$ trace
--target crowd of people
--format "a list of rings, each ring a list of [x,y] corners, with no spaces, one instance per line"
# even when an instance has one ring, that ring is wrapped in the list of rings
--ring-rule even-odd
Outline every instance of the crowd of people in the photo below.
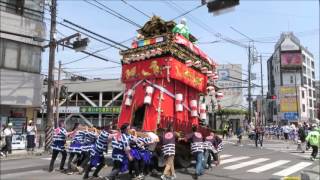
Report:
[[[7,155],[12,153],[12,143],[13,137],[16,133],[17,134],[13,127],[13,125],[11,122],[6,125],[1,125],[0,136],[1,137],[0,142],[0,155],[4,157],[8,156]],[[33,153],[36,145],[36,140],[37,128],[33,121],[34,120],[29,120],[27,125],[23,127],[23,129],[26,133],[26,137],[27,143],[26,148],[28,153]]]
[[[287,145],[292,144],[297,144],[297,150],[301,151],[301,153],[306,153],[304,152],[312,147],[312,151],[310,159],[315,160],[318,153],[318,150],[320,146],[320,127],[316,124],[310,124],[305,122],[303,123],[298,123],[298,127],[293,123],[289,124],[285,124],[282,126],[278,125],[278,126],[274,125],[270,126],[253,126],[253,125],[249,127],[249,138],[256,141],[254,142],[257,148],[259,143],[261,148],[263,145],[263,139],[265,138],[269,140],[273,140],[275,139],[280,140],[284,140]],[[289,148],[289,146],[286,147]]]
[[[170,125],[158,135],[152,132],[141,132],[134,128],[130,128],[129,124],[123,124],[119,131],[106,128],[99,130],[76,123],[73,129],[69,132],[66,131],[64,123],[60,122],[58,127],[54,130],[52,149],[52,156],[49,167],[49,172],[53,171],[55,160],[60,152],[62,156],[59,170],[65,173],[70,174],[76,173],[83,174],[83,179],[93,178],[114,180],[121,173],[128,173],[132,179],[144,179],[146,175],[156,171],[158,165],[157,160],[164,159],[164,167],[163,174],[159,177],[164,180],[175,179],[176,175],[174,165],[174,158],[176,154],[176,145],[178,141],[182,141],[190,143],[190,150],[192,155],[196,161],[194,179],[204,174],[205,169],[210,169],[213,161],[217,166],[219,163],[219,153],[223,148],[221,139],[212,131],[206,138],[198,131],[196,126],[192,127],[192,132],[182,137],[179,133],[175,132],[172,126]],[[111,141],[113,166],[110,173],[103,178],[98,175],[105,164],[104,152],[108,152],[108,145]],[[71,143],[66,147],[66,138],[72,138]],[[64,167],[67,157],[67,153],[69,156],[66,170]],[[95,169],[91,176],[89,175],[95,166]],[[157,153],[157,148],[161,153]]]

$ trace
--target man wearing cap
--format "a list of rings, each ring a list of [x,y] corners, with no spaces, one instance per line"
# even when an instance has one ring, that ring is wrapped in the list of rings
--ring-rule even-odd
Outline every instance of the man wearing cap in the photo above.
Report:
[[[35,143],[35,138],[37,131],[37,129],[32,120],[29,120],[27,127],[27,151],[34,151]]]
[[[316,124],[312,124],[312,128],[311,131],[306,138],[306,141],[309,142],[312,149],[312,151],[310,159],[313,161],[315,160],[318,153],[318,149],[320,145],[320,133],[316,130],[317,126]]]
[[[9,154],[13,153],[12,152],[12,136],[16,133],[14,129],[12,127],[13,124],[11,122],[7,124],[9,125],[4,129],[4,133],[6,145],[6,149]]]

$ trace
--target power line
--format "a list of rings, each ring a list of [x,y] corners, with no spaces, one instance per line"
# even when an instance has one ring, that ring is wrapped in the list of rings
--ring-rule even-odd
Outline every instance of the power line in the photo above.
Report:
[[[142,11],[138,9],[134,6],[130,4],[126,1],[125,0],[121,0],[121,1],[130,7],[134,9],[139,12],[145,16],[149,18],[150,18],[152,17]]]
[[[80,58],[76,59],[66,63],[64,63],[64,65],[69,64],[83,60],[91,56],[92,55],[87,55],[85,56],[84,56]],[[94,54],[98,54],[96,53],[101,52],[109,49],[113,46],[108,46],[108,47],[97,50],[91,53]],[[120,42],[120,43],[124,43],[134,38],[132,37],[128,39]]]
[[[96,36],[106,40],[124,48],[128,49],[130,48],[122,44],[111,39],[101,35],[90,30],[81,26],[70,21],[65,19],[63,19],[63,21],[71,25],[83,30],[92,34]],[[111,46],[113,46],[112,44]],[[119,49],[118,47],[117,49]]]
[[[173,20],[174,20],[181,17],[186,15],[197,9],[198,9],[206,4],[202,4],[200,5],[199,5],[185,12],[180,15],[179,15],[172,19]]]
[[[130,24],[135,26],[139,28],[143,27],[142,26],[127,18],[119,13],[115,11],[103,4],[95,0],[94,1],[98,4],[95,4],[87,0],[82,0],[84,1],[91,5],[96,7],[101,10],[102,10],[107,13],[112,15],[126,22],[130,23]],[[100,6],[96,5],[99,4]],[[101,6],[103,7],[100,7]]]
[[[112,60],[102,57],[96,55],[90,52],[83,50],[81,52],[97,58],[108,62],[112,62],[117,64],[121,64],[122,63]],[[65,44],[61,44],[59,45],[72,49],[74,48],[70,46]]]

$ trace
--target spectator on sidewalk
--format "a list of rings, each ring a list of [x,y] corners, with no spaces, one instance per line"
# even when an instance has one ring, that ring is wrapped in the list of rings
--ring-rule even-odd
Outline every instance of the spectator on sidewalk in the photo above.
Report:
[[[306,135],[304,127],[303,128],[302,124],[299,124],[298,127],[299,128],[298,131],[298,139],[299,137],[298,147],[297,149],[301,151],[303,153],[305,152],[306,148]]]
[[[229,125],[227,124],[225,124],[223,130],[223,140],[225,137],[228,138],[228,133]]]
[[[290,128],[287,123],[286,125],[282,127],[283,132],[285,140],[285,142],[287,142],[289,137]]]
[[[27,151],[32,151],[32,152],[34,151],[35,143],[35,138],[37,133],[37,129],[32,120],[29,120],[29,124],[28,124],[26,129],[27,133]]]
[[[12,124],[11,122],[7,124],[9,125],[3,130],[4,132],[5,140],[6,144],[5,149],[5,154],[9,153],[10,155],[12,152],[12,138],[14,134],[16,134],[15,130],[12,128]]]
[[[313,161],[315,160],[318,153],[318,149],[320,145],[320,133],[316,130],[317,126],[316,124],[312,124],[312,128],[311,131],[306,138],[307,141],[309,142],[312,149],[312,151],[310,159]]]
[[[262,148],[263,144],[263,140],[264,132],[263,128],[259,125],[257,125],[255,129],[255,146],[258,147],[258,143],[260,144],[260,148]]]
[[[238,127],[236,133],[238,140],[238,145],[241,146],[242,146],[242,139],[243,133],[244,131],[242,127],[240,125],[239,129]]]

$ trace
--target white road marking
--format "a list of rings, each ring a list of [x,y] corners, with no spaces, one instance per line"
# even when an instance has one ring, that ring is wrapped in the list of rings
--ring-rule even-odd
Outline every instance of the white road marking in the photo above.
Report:
[[[239,156],[241,157],[232,158],[224,160],[221,160],[220,165],[226,164],[229,163],[238,161],[250,158],[247,156]]]
[[[289,162],[291,161],[288,160],[280,160],[273,162],[259,167],[252,169],[251,169],[246,172],[251,172],[258,173],[269,170],[276,167],[280,166]]]
[[[227,154],[224,154],[220,155],[220,158],[223,159],[233,156],[228,154]]]
[[[233,170],[238,169],[252,165],[263,162],[269,160],[268,158],[260,158],[256,159],[250,161],[244,162],[237,164],[229,166],[224,168],[225,169]]]
[[[279,176],[287,176],[296,172],[302,169],[303,169],[308,166],[312,165],[312,163],[310,162],[301,162],[297,164],[296,164],[285,169],[281,171],[275,173],[272,175]]]

